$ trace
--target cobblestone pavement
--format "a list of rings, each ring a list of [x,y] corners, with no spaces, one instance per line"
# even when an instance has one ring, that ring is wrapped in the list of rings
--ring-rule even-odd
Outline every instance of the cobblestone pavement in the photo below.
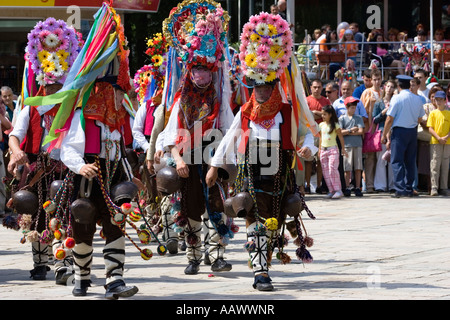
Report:
[[[247,265],[248,254],[242,248],[246,240],[244,222],[241,218],[235,220],[240,229],[226,250],[226,259],[234,266],[230,272],[215,273],[203,263],[198,274],[189,277],[183,273],[188,261],[182,251],[175,255],[157,256],[155,242],[147,246],[155,253],[152,259],[145,262],[131,242],[127,241],[127,259],[125,267],[125,279],[128,285],[137,285],[140,291],[129,300],[204,300],[208,299],[223,300],[333,300],[337,299],[366,300],[421,300],[450,299],[450,242],[448,238],[450,227],[450,198],[422,195],[416,198],[393,199],[387,194],[366,194],[361,198],[354,197],[337,200],[326,199],[321,195],[307,195],[307,204],[317,219],[311,220],[303,212],[304,221],[308,234],[315,240],[310,250],[315,262],[303,265],[295,256],[296,247],[291,241],[286,250],[293,260],[290,264],[282,265],[274,256],[270,273],[275,289],[271,292],[258,292],[252,288],[253,276]],[[103,241],[97,234],[94,246],[94,255],[92,275],[93,284],[86,297],[72,297],[72,286],[55,285],[53,272],[49,273],[46,281],[33,281],[29,277],[32,266],[30,244],[19,244],[21,233],[0,226],[0,300],[104,300],[104,271],[101,251]]]

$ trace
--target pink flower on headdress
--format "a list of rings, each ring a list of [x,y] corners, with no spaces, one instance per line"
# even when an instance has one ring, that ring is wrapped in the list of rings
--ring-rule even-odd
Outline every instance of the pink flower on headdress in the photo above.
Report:
[[[273,45],[273,40],[270,38],[262,38],[260,42],[260,44],[265,46],[269,47]]]
[[[260,21],[258,16],[251,16],[249,20],[250,22],[251,23],[255,25],[259,23]]]
[[[285,55],[283,56],[279,59],[280,63],[280,68],[284,68],[288,66],[290,61],[289,62],[289,58]]]
[[[281,19],[280,19],[274,23],[275,27],[276,27],[279,34],[282,33],[287,32],[285,31],[289,30],[289,26],[285,20]]]
[[[267,56],[268,58],[269,54],[269,49],[268,47],[264,45],[260,45],[257,50],[257,55],[260,56]]]
[[[44,30],[40,32],[39,35],[39,39],[42,41],[44,41],[47,36],[50,35],[50,31],[46,30]]]
[[[268,23],[269,15],[269,14],[265,12],[261,12],[259,16],[259,22],[262,23]]]
[[[201,20],[196,24],[195,28],[195,32],[199,35],[197,36],[202,36],[206,35],[207,31],[207,22],[205,20]]]
[[[213,13],[208,13],[208,15],[206,17],[207,22],[213,22],[215,21],[215,17]]]
[[[249,34],[253,33],[255,28],[255,24],[254,24],[250,22],[249,22],[245,24],[243,28],[243,34]]]
[[[217,6],[219,7],[216,7],[216,14],[220,16],[223,16],[224,11],[222,7],[221,6]]]
[[[59,28],[57,29],[56,29],[52,32],[56,35],[57,35],[59,40],[63,40],[64,36],[63,35],[63,30]]]
[[[193,37],[191,41],[191,48],[194,50],[198,50],[201,46],[201,39],[198,37]]]

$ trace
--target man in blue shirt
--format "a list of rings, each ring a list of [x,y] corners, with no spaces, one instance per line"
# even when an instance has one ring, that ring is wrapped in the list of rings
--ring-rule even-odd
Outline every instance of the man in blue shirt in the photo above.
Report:
[[[425,114],[423,107],[423,99],[409,91],[411,77],[400,74],[397,78],[399,94],[393,97],[390,104],[390,108],[387,113],[387,117],[383,133],[382,140],[391,151],[391,162],[394,178],[394,185],[396,192],[392,196],[397,198],[414,195],[413,190],[413,183],[415,178],[417,147],[417,128],[418,124],[424,125],[422,118]],[[390,135],[390,142],[388,142],[388,135]]]
[[[357,87],[353,92],[353,97],[360,99],[361,96],[364,90],[369,88],[372,87],[371,76],[371,71],[370,69],[366,69],[364,72],[363,77],[363,84]]]

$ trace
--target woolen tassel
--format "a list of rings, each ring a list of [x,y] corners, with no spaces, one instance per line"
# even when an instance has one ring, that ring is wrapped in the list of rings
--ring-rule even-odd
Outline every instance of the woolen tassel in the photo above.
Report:
[[[250,253],[254,251],[256,247],[256,245],[254,241],[247,241],[244,245],[245,250]]]
[[[306,247],[312,247],[314,243],[314,242],[313,238],[312,238],[308,236],[307,235],[304,239],[304,244],[305,242]]]
[[[190,233],[192,234],[188,234],[186,238],[186,242],[190,245],[192,246],[195,245],[198,241],[198,236],[196,234]]]
[[[286,265],[284,264],[289,264],[291,262],[291,258],[290,257],[287,253],[283,252],[278,252],[277,255],[277,259],[279,259],[281,263],[281,264]]]
[[[297,258],[303,262],[306,263],[311,263],[313,262],[313,258],[308,250],[303,246],[302,246],[298,248],[297,247],[296,254]]]

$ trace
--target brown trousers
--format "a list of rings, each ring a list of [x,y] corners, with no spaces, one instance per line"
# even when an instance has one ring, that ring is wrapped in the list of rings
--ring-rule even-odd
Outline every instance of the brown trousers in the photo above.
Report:
[[[181,196],[182,210],[184,210],[187,217],[196,221],[202,221],[202,216],[205,211],[205,195],[202,181],[205,177],[209,166],[203,163],[202,165],[188,165],[189,169],[189,178],[182,178],[183,182],[181,190]],[[216,183],[213,187],[209,188],[208,202],[211,212],[222,212],[224,211],[222,198],[221,197],[219,188]],[[199,166],[201,166],[201,172],[204,177],[200,177]]]

